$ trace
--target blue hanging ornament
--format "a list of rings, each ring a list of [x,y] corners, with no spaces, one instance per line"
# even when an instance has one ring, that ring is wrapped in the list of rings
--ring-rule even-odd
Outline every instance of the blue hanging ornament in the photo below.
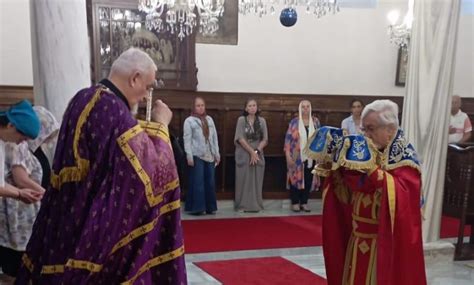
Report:
[[[295,9],[291,8],[286,8],[281,11],[280,20],[281,24],[286,27],[290,27],[294,25],[297,21],[297,13]]]

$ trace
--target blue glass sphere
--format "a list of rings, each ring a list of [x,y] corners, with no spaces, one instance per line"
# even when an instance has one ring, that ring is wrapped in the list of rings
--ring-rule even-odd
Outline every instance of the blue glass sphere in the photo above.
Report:
[[[290,27],[294,25],[297,21],[297,11],[291,8],[286,8],[282,10],[280,16],[280,21],[282,25],[286,27]]]

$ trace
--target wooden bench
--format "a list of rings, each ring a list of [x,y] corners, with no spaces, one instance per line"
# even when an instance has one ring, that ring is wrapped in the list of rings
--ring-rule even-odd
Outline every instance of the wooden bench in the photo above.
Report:
[[[448,147],[448,152],[445,179],[445,183],[443,199],[443,215],[454,217],[460,219],[460,223],[455,251],[454,260],[465,260],[474,259],[474,168],[474,143],[460,145],[450,144]],[[471,224],[471,234],[468,242],[464,243],[464,227]]]

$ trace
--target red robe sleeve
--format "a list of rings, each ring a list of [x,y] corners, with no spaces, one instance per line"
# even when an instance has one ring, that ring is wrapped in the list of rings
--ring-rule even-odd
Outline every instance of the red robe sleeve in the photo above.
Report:
[[[372,180],[383,174],[383,188],[379,218],[379,226],[377,254],[377,283],[390,285],[405,284],[421,285],[426,284],[426,279],[424,259],[422,237],[421,231],[422,225],[420,204],[421,176],[417,169],[406,166],[389,171],[376,170],[370,177]]]
[[[351,208],[349,192],[343,185],[341,178],[338,172],[332,172],[330,176],[326,177],[323,189],[323,215],[322,219],[323,251],[325,262],[326,273],[328,284],[342,284],[344,265],[347,245],[351,234]]]

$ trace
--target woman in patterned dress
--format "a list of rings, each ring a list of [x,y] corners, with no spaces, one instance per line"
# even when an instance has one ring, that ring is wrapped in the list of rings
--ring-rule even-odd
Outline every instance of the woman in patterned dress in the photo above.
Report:
[[[311,212],[307,204],[310,192],[319,186],[319,177],[312,175],[311,171],[313,167],[313,161],[303,153],[304,148],[308,139],[314,133],[316,129],[320,127],[320,123],[318,119],[312,116],[311,107],[311,102],[304,100],[299,103],[299,116],[292,119],[286,134],[284,148],[287,165],[287,189],[290,190],[291,204],[291,209],[295,212],[304,211]]]

